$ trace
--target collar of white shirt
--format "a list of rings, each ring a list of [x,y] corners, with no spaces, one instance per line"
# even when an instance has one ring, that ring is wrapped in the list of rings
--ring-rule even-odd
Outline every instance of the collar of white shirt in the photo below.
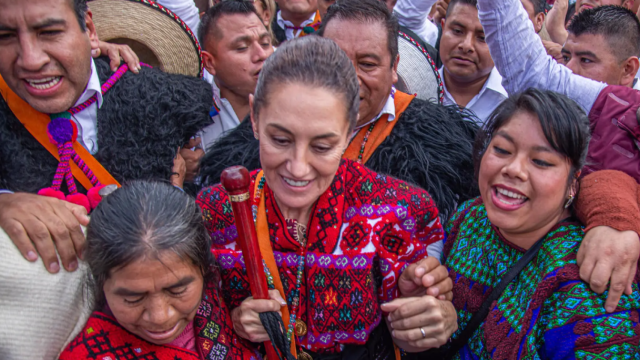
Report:
[[[83,93],[78,100],[74,106],[78,106],[91,98],[94,94],[97,95],[97,104],[98,108],[101,108],[103,101],[103,99],[100,80],[97,71],[95,64],[93,59],[91,59],[91,76],[87,85]]]
[[[495,92],[501,95],[505,98],[507,98],[508,94],[502,85],[502,77],[496,68],[494,67],[491,72],[488,78],[483,87],[477,95],[471,100],[467,106],[469,108],[475,103],[477,99],[481,97],[487,90]],[[455,104],[455,101],[443,82],[445,93],[445,105]],[[441,78],[444,79],[444,65],[439,71]],[[448,104],[446,100],[450,100]]]
[[[279,27],[285,30],[285,34],[287,35],[287,39],[290,40],[298,36],[302,30],[297,30],[294,33],[294,24],[291,22],[282,18],[281,11],[278,11],[276,18],[277,23]],[[309,19],[305,20],[301,25],[302,28],[308,25],[313,23],[317,12],[314,12]],[[291,28],[287,28],[287,26],[290,27]]]
[[[214,80],[211,82],[213,93],[213,100],[218,109],[218,114],[213,117],[214,123],[202,129],[199,135],[201,139],[201,146],[205,151],[219,138],[226,132],[234,128],[240,124],[240,121],[231,104],[226,99],[221,98],[220,91]]]
[[[390,93],[380,113],[376,117],[364,124],[357,126],[352,134],[352,138],[356,134],[357,134],[359,130],[369,125],[379,119],[386,114],[388,116],[387,121],[390,122],[395,119],[395,104],[393,95]]]

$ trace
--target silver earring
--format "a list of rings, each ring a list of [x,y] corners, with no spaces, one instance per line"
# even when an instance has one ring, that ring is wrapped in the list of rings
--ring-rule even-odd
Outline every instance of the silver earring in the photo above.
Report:
[[[258,135],[258,133],[256,132],[254,132],[254,138],[257,140],[259,140]]]
[[[570,195],[567,200],[564,206],[565,209],[569,208],[573,202],[574,200],[574,195]]]

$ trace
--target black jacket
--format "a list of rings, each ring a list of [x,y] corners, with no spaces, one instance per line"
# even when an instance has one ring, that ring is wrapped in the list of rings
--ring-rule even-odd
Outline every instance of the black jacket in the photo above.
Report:
[[[103,103],[97,114],[98,153],[93,156],[121,183],[139,179],[168,180],[172,172],[173,160],[179,148],[201,129],[213,122],[208,114],[213,103],[211,86],[203,80],[192,77],[164,73],[159,70],[143,67],[138,75],[128,72],[105,94]],[[51,186],[58,162],[25,128],[10,110],[4,99],[0,96],[0,189],[34,193],[43,188]],[[112,75],[107,59],[102,58],[94,60],[102,84]],[[84,192],[80,183],[76,180],[76,185]]]

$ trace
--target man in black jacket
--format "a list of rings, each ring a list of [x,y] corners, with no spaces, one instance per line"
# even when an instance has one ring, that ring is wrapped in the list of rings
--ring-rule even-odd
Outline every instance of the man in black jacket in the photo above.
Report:
[[[92,99],[97,100],[71,116],[78,131],[77,140],[119,183],[139,179],[170,181],[181,188],[183,175],[177,173],[174,164],[179,148],[201,129],[211,123],[212,90],[204,80],[185,76],[166,74],[159,70],[142,67],[137,75],[128,71],[116,80],[106,59],[91,60],[91,49],[97,47],[97,34],[85,0],[36,0],[24,1],[0,0],[0,74],[7,90],[0,99],[0,227],[9,235],[25,257],[32,261],[37,259],[36,250],[42,257],[49,271],[56,272],[60,269],[54,249],[54,242],[66,270],[74,270],[77,266],[76,256],[85,240],[79,225],[87,222],[85,208],[54,198],[34,194],[40,190],[51,186],[59,162],[22,124],[30,118],[18,119],[7,100],[14,93],[37,112],[48,114],[65,112]],[[101,88],[106,82],[113,83],[108,92]],[[88,191],[77,183],[79,193]],[[67,193],[66,181],[61,190]]]

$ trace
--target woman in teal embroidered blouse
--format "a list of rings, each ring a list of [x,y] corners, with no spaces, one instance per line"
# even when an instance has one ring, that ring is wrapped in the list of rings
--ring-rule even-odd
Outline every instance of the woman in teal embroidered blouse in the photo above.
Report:
[[[571,216],[571,205],[577,192],[576,183],[585,160],[589,138],[589,123],[584,113],[574,102],[563,96],[552,92],[530,89],[505,101],[494,113],[476,142],[476,168],[481,196],[462,204],[447,226],[444,258],[454,284],[454,305],[458,314],[459,330],[452,336],[453,344],[497,284],[530,247],[542,239],[541,249],[490,306],[488,315],[454,357],[464,359],[638,359],[640,337],[638,275],[630,293],[625,294],[614,311],[608,314],[604,307],[607,294],[599,295],[589,289],[589,285],[581,280],[576,255],[584,234],[580,223]]]

